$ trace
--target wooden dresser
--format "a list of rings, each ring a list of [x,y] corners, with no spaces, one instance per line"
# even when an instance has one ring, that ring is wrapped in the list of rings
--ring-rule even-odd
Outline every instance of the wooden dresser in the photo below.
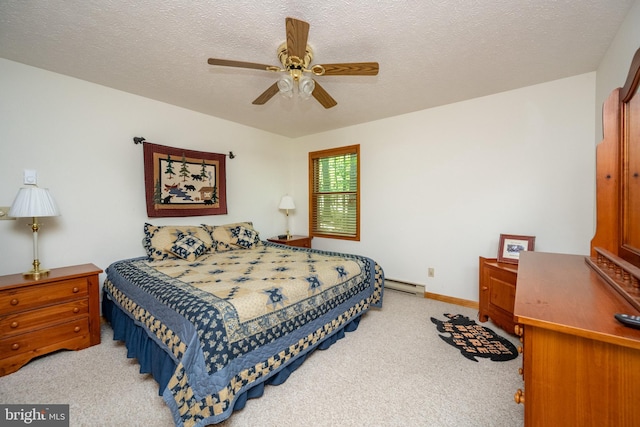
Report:
[[[480,322],[486,322],[490,317],[495,324],[511,334],[514,334],[514,328],[515,324],[513,315],[518,269],[518,264],[498,263],[496,258],[489,258],[479,257],[479,318]]]
[[[638,313],[627,300],[602,280],[598,274],[586,264],[585,256],[529,252],[524,252],[520,255],[514,312],[523,342],[523,360],[524,388],[516,393],[516,400],[525,405],[525,426],[640,426],[640,330],[625,327],[614,319],[614,313]]]
[[[36,280],[24,278],[22,274],[0,276],[0,376],[14,372],[34,358],[61,349],[79,350],[100,343],[99,274],[103,271],[91,263],[76,266],[52,269],[47,277]]]
[[[640,420],[640,330],[624,326],[614,318],[615,313],[640,314],[640,48],[633,57],[625,85],[612,91],[603,106],[603,139],[596,149],[596,233],[591,241],[590,256],[524,252],[520,255],[514,312],[523,344],[523,363],[524,387],[516,392],[515,401],[525,404],[525,426],[639,426]]]

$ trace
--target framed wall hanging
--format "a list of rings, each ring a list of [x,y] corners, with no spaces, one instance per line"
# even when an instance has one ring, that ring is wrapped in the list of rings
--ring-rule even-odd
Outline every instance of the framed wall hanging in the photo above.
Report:
[[[497,261],[503,263],[509,263],[518,264],[520,251],[534,251],[535,237],[533,236],[526,236],[501,234],[500,237]]]
[[[175,148],[144,142],[144,160],[145,186],[147,213],[149,217],[171,217],[217,215],[227,213],[226,191],[226,174],[225,165],[226,155]]]

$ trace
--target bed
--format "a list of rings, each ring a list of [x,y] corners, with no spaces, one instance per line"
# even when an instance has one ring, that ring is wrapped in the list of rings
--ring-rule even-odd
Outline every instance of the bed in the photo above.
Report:
[[[113,262],[106,271],[102,303],[103,314],[114,330],[114,339],[124,341],[129,357],[138,359],[141,373],[151,373],[158,383],[160,392],[171,411],[176,425],[198,427],[221,422],[245,405],[247,399],[261,396],[266,384],[281,385],[315,348],[326,349],[347,332],[356,330],[361,318],[371,307],[382,307],[384,276],[381,266],[367,257],[286,246],[261,240],[251,221],[217,226],[156,226],[146,223],[143,243],[148,256]]]

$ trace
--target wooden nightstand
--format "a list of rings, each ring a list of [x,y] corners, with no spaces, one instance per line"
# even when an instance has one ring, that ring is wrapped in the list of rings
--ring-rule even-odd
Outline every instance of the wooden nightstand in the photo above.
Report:
[[[290,246],[299,247],[311,248],[311,243],[312,237],[306,236],[296,235],[292,235],[290,239],[281,239],[274,237],[267,239],[268,241],[272,242],[286,245]]]
[[[15,372],[33,358],[61,349],[80,350],[100,343],[99,274],[103,271],[91,263],[75,266],[52,269],[47,277],[36,280],[24,278],[22,274],[0,276],[0,376]]]
[[[495,324],[511,334],[515,334],[514,308],[518,268],[517,264],[498,263],[496,258],[490,259],[479,257],[479,322],[486,322],[490,317]]]

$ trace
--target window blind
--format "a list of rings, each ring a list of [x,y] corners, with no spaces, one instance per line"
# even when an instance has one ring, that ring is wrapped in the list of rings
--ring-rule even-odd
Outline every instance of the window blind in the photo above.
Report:
[[[359,188],[358,169],[358,146],[346,147],[347,151],[334,154],[329,150],[312,158],[311,213],[311,220],[312,234],[349,238],[359,238],[359,199],[358,194]]]

